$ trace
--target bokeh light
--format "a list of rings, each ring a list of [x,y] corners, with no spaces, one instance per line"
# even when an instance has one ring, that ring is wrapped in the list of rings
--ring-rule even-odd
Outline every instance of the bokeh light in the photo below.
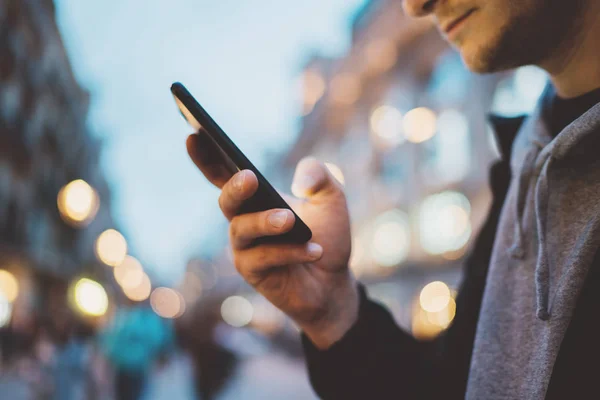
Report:
[[[5,270],[0,270],[0,293],[7,301],[11,303],[15,301],[18,296],[19,292],[19,287],[18,282],[14,275],[10,272]]]
[[[420,339],[432,339],[448,328],[454,319],[456,314],[456,303],[454,299],[456,292],[449,289],[445,283],[439,282],[432,282],[423,288],[417,300],[413,305],[412,314],[412,331],[414,336]]]
[[[253,309],[253,314],[251,322],[252,326],[253,327],[263,333],[270,335],[275,333],[283,329],[285,322],[285,317],[283,313],[263,297],[258,295],[252,297],[251,302]]]
[[[430,283],[423,288],[420,293],[419,300],[421,308],[428,312],[433,313],[440,312],[449,305],[451,294],[449,287],[443,282],[437,281]]]
[[[138,286],[132,288],[126,287],[122,288],[124,293],[126,297],[133,301],[137,302],[141,302],[146,300],[150,296],[152,288],[150,279],[149,279],[148,275],[144,273],[143,278],[141,282]]]
[[[374,221],[371,245],[372,259],[379,265],[383,267],[393,267],[404,261],[408,256],[410,248],[410,227],[408,217],[405,213],[399,210],[390,210],[381,215]]]
[[[468,175],[471,165],[471,150],[469,122],[466,116],[458,110],[448,109],[440,113],[438,120],[438,133],[435,139],[437,148],[436,165],[436,174],[442,181],[447,183],[459,181],[463,179]]]
[[[107,265],[114,267],[122,263],[127,255],[127,242],[121,233],[113,229],[109,229],[100,234],[97,239],[95,248],[98,259]]]
[[[217,284],[219,277],[219,271],[215,265],[215,264],[206,260],[198,259],[191,259],[187,265],[187,270],[200,282],[196,282],[201,286],[201,290],[206,291],[211,290]],[[186,282],[181,283],[185,284]]]
[[[0,328],[4,327],[5,326],[10,322],[12,314],[12,305],[10,301],[2,294],[4,293],[0,293]]]
[[[99,208],[99,198],[97,192],[84,180],[79,179],[71,182],[63,187],[59,192],[57,199],[57,205],[61,216],[65,222],[75,226],[84,226],[90,223],[94,218]]]
[[[360,80],[356,75],[349,73],[341,73],[333,78],[330,85],[330,93],[331,99],[335,104],[342,105],[352,105],[359,99],[361,92],[361,84]]]
[[[454,261],[458,260],[462,258],[466,255],[468,248],[467,246],[463,246],[463,247],[457,250],[451,250],[443,253],[442,256],[445,259],[450,261]]]
[[[437,118],[435,113],[430,109],[423,107],[419,107],[407,112],[403,119],[403,127],[405,136],[408,141],[415,143],[421,143],[427,141],[435,135],[437,128]]]
[[[325,163],[325,165],[329,171],[339,183],[343,185],[345,184],[345,180],[344,175],[340,167],[335,164],[331,163]]]
[[[534,107],[548,82],[548,74],[543,70],[538,67],[532,66],[525,66],[517,69],[514,75],[514,83],[517,94],[522,100],[527,108],[530,109]]]
[[[427,312],[427,317],[430,322],[438,326],[443,329],[447,329],[453,320],[456,314],[456,303],[453,297],[450,297],[447,305],[441,310],[437,312]]]
[[[464,247],[468,242],[472,234],[472,229],[470,221],[470,212],[471,208],[469,200],[461,193],[448,191],[427,197],[423,202],[421,206],[419,215],[420,231],[420,237],[421,243],[425,251],[434,255],[440,255],[449,252],[454,252]]]
[[[202,279],[198,276],[196,272],[190,271],[186,271],[184,278],[181,283],[179,287],[181,293],[186,303],[191,304],[195,303],[202,295],[204,288]]]
[[[153,310],[160,316],[168,319],[177,318],[185,312],[185,303],[183,298],[180,293],[179,293],[173,289],[165,287],[159,287],[153,290],[150,296],[150,303]]]
[[[105,314],[108,308],[109,303],[107,293],[101,284],[90,279],[82,278],[77,281],[74,288],[74,295],[75,305],[77,306],[78,310],[87,315],[94,316],[101,316]]]
[[[370,123],[371,131],[375,138],[376,142],[381,144],[381,146],[387,148],[397,146],[406,140],[403,131],[403,116],[401,112],[393,106],[383,105],[373,111],[370,118]]]
[[[395,65],[398,57],[398,52],[393,40],[381,38],[373,41],[367,45],[365,52],[366,60],[369,68],[372,73],[380,73],[388,70]]]
[[[530,114],[534,110],[543,91],[548,81],[548,74],[539,68],[532,66],[526,66],[517,69],[514,75],[508,76],[499,82],[494,93],[491,109],[493,114],[511,117],[526,114]]]
[[[115,279],[122,288],[132,289],[141,285],[145,274],[142,265],[137,259],[129,255],[127,255],[121,264],[116,266],[113,271]]]
[[[224,321],[228,324],[234,327],[243,327],[247,325],[251,322],[254,312],[251,302],[245,298],[240,296],[230,296],[221,304],[221,314]]]
[[[303,93],[303,103],[304,101],[303,115],[308,115],[313,109],[315,105],[324,94],[326,87],[325,81],[322,75],[317,71],[313,69],[309,69],[304,72],[302,81]]]
[[[352,240],[352,248],[350,257],[349,262],[349,267],[352,271],[355,277],[360,278],[365,272],[366,257],[364,246],[362,240],[356,235]]]

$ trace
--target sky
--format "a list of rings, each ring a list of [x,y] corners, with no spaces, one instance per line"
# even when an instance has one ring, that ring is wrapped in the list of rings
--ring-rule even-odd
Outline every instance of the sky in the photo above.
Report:
[[[102,165],[112,189],[113,215],[127,239],[134,256],[140,259],[147,269],[163,283],[175,284],[180,278],[190,257],[203,253],[216,225],[224,222],[217,205],[218,191],[207,183],[188,158],[185,149],[185,138],[191,131],[177,111],[168,89],[173,81],[183,82],[259,169],[270,152],[283,151],[292,143],[298,128],[299,95],[298,79],[301,66],[313,51],[332,56],[342,55],[349,48],[351,16],[366,0],[304,0],[300,1],[248,0],[107,0],[100,2],[73,0],[56,0],[58,21],[77,79],[92,95],[88,122],[91,132],[104,140]]]

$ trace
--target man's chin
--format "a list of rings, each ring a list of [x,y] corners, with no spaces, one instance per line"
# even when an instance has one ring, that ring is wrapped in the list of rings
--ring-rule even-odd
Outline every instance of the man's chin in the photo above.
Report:
[[[490,49],[482,48],[473,49],[471,48],[461,48],[459,51],[466,67],[471,71],[475,73],[482,74],[493,73],[515,68],[511,63],[502,62],[498,58],[494,56],[496,53]]]
[[[470,71],[479,74],[483,74],[496,72],[497,70],[493,68],[490,64],[481,58],[467,57],[466,58],[463,54],[462,58],[465,65]]]

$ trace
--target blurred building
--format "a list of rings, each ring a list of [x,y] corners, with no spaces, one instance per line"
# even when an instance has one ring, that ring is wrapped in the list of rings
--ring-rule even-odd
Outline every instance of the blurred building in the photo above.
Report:
[[[102,280],[104,272],[95,263],[94,242],[100,232],[113,226],[110,210],[110,195],[108,186],[99,166],[101,142],[91,135],[86,123],[90,95],[76,81],[56,24],[54,4],[52,0],[0,0],[0,267],[16,274],[22,289],[20,296],[41,312],[46,308],[64,309],[66,285],[69,279],[79,274],[97,275]],[[63,185],[82,178],[94,189],[99,200],[94,220],[84,227],[74,227],[62,220],[57,205],[57,197]],[[52,304],[53,298],[60,298],[60,304]]]
[[[400,2],[380,0],[369,4],[356,17],[353,26],[353,45],[348,55],[338,60],[315,58],[307,63],[304,73],[304,109],[303,126],[295,146],[283,159],[282,180],[289,181],[300,158],[311,155],[338,167],[343,178],[353,221],[354,237],[361,237],[373,220],[386,211],[397,209],[405,213],[411,228],[406,241],[406,257],[401,257],[392,267],[409,262],[430,264],[443,261],[443,257],[432,257],[421,245],[419,231],[419,207],[427,196],[448,190],[461,192],[473,203],[470,212],[475,228],[482,219],[488,199],[485,187],[487,176],[486,166],[494,156],[491,138],[487,131],[486,114],[490,108],[498,76],[474,76],[464,68],[458,55],[450,51],[429,20],[411,19],[403,15]],[[357,247],[368,247],[368,238],[357,240]]]
[[[533,67],[521,68],[515,72],[479,76],[468,71],[457,53],[450,48],[429,19],[411,19],[403,14],[401,2],[393,0],[372,0],[357,11],[352,24],[352,43],[346,55],[338,59],[316,54],[305,63],[302,73],[301,129],[289,151],[276,158],[263,172],[278,189],[288,190],[297,164],[303,157],[313,156],[327,164],[334,176],[344,184],[352,220],[353,250],[350,264],[355,274],[368,285],[372,296],[385,303],[393,312],[398,322],[423,338],[438,333],[450,323],[454,314],[452,296],[460,281],[462,261],[487,214],[491,199],[488,184],[488,168],[498,155],[494,136],[488,121],[488,114],[511,116],[525,114],[532,110],[546,82],[545,73]],[[219,272],[219,286],[227,282],[231,292],[244,293],[256,303],[252,290],[242,283],[234,268],[230,247],[218,244],[210,257]],[[422,307],[432,309],[422,302],[435,297],[448,297],[444,308],[431,314]],[[426,286],[433,281],[443,281],[445,286]],[[227,225],[220,228],[226,238]]]
[[[303,74],[302,128],[295,143],[272,170],[279,173],[274,179],[278,187],[289,187],[297,163],[305,156],[313,156],[327,163],[334,175],[343,182],[352,217],[353,247],[351,267],[359,278],[371,286],[371,293],[389,305],[401,324],[408,325],[415,312],[412,305],[424,284],[439,279],[454,287],[459,283],[461,260],[486,216],[491,198],[487,184],[489,165],[497,155],[494,139],[486,120],[490,110],[506,114],[517,114],[528,110],[544,83],[543,74],[528,67],[519,73],[481,76],[470,73],[463,65],[459,55],[447,46],[429,19],[409,19],[403,14],[401,2],[390,0],[373,0],[358,12],[352,25],[352,45],[347,55],[337,60],[316,56],[306,63]],[[520,80],[526,80],[532,84],[525,90]]]

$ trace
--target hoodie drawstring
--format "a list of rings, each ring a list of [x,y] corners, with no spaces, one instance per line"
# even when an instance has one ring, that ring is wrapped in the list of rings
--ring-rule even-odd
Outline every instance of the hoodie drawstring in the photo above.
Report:
[[[543,150],[549,143],[536,139],[524,159],[520,173],[517,189],[517,202],[514,211],[515,227],[514,242],[508,250],[511,257],[517,259],[524,259],[525,251],[523,227],[523,218],[529,186],[532,180],[536,183],[534,200],[535,204],[535,214],[538,236],[538,251],[535,270],[537,317],[542,320],[547,320],[549,316],[549,289],[550,271],[547,257],[546,230],[547,208],[548,195],[547,172],[552,157],[548,149]]]
[[[549,303],[550,281],[550,271],[547,248],[546,230],[548,214],[548,197],[549,197],[547,176],[549,167],[553,158],[550,154],[549,156],[542,160],[540,176],[536,187],[535,200],[535,209],[538,237],[538,251],[535,270],[536,294],[536,298],[537,308],[536,313],[538,318],[544,321],[548,320],[550,316]]]
[[[523,259],[525,255],[523,232],[523,215],[526,204],[527,195],[532,176],[534,175],[534,167],[537,158],[541,150],[547,144],[537,140],[533,141],[534,146],[527,153],[524,159],[518,179],[517,194],[517,203],[514,209],[515,230],[513,243],[508,250],[512,258],[519,259]]]

